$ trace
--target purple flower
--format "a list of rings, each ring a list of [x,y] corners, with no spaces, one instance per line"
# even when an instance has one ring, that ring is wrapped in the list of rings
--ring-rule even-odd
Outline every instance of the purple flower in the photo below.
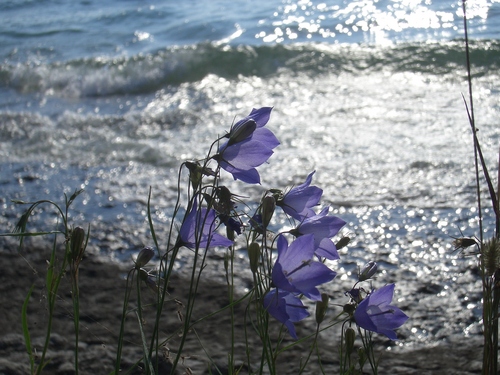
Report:
[[[327,216],[329,207],[326,207],[317,215],[306,218],[300,223],[298,227],[290,232],[297,237],[308,234],[313,234],[314,238],[315,254],[319,257],[323,257],[332,260],[340,259],[336,247],[331,238],[337,234],[341,228],[345,225],[345,221],[335,216]]]
[[[280,143],[269,129],[264,128],[270,117],[271,107],[264,107],[259,109],[253,109],[249,115],[235,124],[227,136],[228,140],[219,146],[218,153],[213,157],[222,168],[233,175],[234,179],[239,179],[248,183],[260,183],[260,176],[255,168],[266,162],[273,153],[273,149]]]
[[[321,295],[316,286],[331,281],[337,274],[321,262],[313,261],[315,251],[313,234],[310,234],[299,237],[288,246],[286,238],[282,235],[279,236],[277,242],[278,256],[272,271],[272,280],[277,289],[287,291],[293,293],[300,293],[312,300],[321,301]]]
[[[312,207],[316,206],[321,198],[323,190],[315,186],[310,186],[315,170],[309,174],[304,183],[293,188],[281,198],[277,199],[276,205],[282,208],[285,213],[298,220],[301,221],[305,218],[316,215]]]
[[[391,305],[395,286],[394,284],[390,284],[372,292],[362,301],[358,305],[354,313],[354,318],[357,325],[366,330],[386,335],[390,340],[398,340],[394,330],[398,328],[405,323],[408,318],[398,307]]]
[[[242,232],[241,230],[242,224],[240,221],[234,219],[234,218],[227,215],[219,215],[219,218],[224,225],[230,230],[237,233],[239,236]]]
[[[374,261],[369,261],[363,268],[360,272],[358,276],[358,279],[360,282],[365,281],[373,277],[377,271],[378,267],[376,262]]]
[[[182,224],[180,231],[180,245],[193,249],[196,248],[203,248],[219,246],[227,247],[232,245],[234,242],[215,232],[216,226],[216,212],[212,209],[208,210],[205,208],[197,209],[197,203],[195,199],[190,213],[187,216]]]
[[[286,326],[290,334],[294,339],[298,338],[296,334],[295,328],[293,323],[300,321],[310,315],[307,309],[299,298],[288,292],[281,290],[280,291],[273,289],[264,296],[263,303],[264,308],[268,311],[269,314]]]
[[[232,126],[230,132],[227,136],[229,139],[228,143],[231,144],[239,142],[251,137],[265,144],[269,148],[273,149],[280,144],[272,132],[264,127],[269,120],[272,109],[272,107],[263,107],[259,109],[252,109],[250,114]]]

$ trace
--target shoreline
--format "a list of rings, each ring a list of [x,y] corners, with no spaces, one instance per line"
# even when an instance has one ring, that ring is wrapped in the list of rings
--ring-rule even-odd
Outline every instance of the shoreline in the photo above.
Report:
[[[124,296],[126,268],[115,263],[103,261],[90,253],[82,262],[80,268],[80,373],[85,374],[108,374],[114,369],[115,353]],[[45,334],[44,329],[47,316],[44,288],[47,254],[31,248],[25,259],[17,254],[1,252],[2,260],[0,264],[1,306],[3,318],[0,322],[0,374],[29,374],[29,364],[22,334],[21,319],[21,307],[31,284],[35,285],[29,307],[28,320],[32,342],[35,348],[40,348]],[[444,342],[418,348],[396,347],[382,353],[379,369],[380,373],[403,374],[441,374],[445,369],[447,374],[472,374],[481,372],[482,337],[478,335],[467,338],[460,335],[455,335]],[[200,340],[190,333],[185,347],[186,357],[183,364],[179,364],[177,374],[188,368],[195,374],[207,373],[208,361],[204,351],[208,351],[214,361],[223,370],[229,348],[229,329],[213,329],[217,327],[229,327],[229,313],[223,312],[194,326]],[[64,277],[61,283],[54,319],[51,344],[47,355],[51,360],[43,373],[60,375],[73,373],[74,363],[74,332],[69,277]],[[165,306],[160,329],[162,337],[169,337],[180,325],[178,312],[182,313],[182,308],[173,299],[181,301],[188,291],[189,283],[178,275],[173,275],[169,290],[170,302]],[[216,311],[227,304],[226,286],[216,282],[203,281],[200,285],[194,318],[201,318],[196,314]],[[140,334],[135,316],[131,314],[126,324],[122,369],[132,366],[141,356]],[[299,358],[307,355],[307,342],[281,354],[282,374],[294,374],[292,364],[299,364]],[[236,306],[236,319],[236,363],[243,363],[245,357],[243,329],[244,325],[245,306]],[[322,346],[323,366],[327,372],[335,371],[338,366],[336,346]],[[145,307],[145,329],[152,328],[154,308]],[[305,335],[311,327],[306,324],[297,326],[299,335]],[[316,374],[317,364],[314,357],[310,363],[311,370],[304,373]],[[173,353],[177,344],[175,334],[167,344]],[[249,347],[259,347],[258,337]],[[147,302],[153,302],[153,298],[146,297]],[[135,307],[132,299],[129,308]],[[139,370],[131,374],[141,374]],[[168,366],[163,369],[168,373]]]

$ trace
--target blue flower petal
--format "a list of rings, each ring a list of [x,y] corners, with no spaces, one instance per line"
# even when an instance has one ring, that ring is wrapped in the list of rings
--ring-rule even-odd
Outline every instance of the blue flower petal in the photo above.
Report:
[[[395,286],[394,284],[389,284],[371,293],[362,301],[358,305],[354,313],[354,318],[357,325],[364,329],[386,335],[390,340],[396,340],[397,336],[394,330],[398,328],[405,323],[408,318],[398,307],[391,305]]]

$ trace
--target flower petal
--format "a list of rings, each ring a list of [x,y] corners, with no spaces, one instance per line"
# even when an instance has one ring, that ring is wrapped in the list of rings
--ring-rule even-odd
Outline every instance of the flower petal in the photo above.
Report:
[[[297,322],[309,316],[309,313],[301,300],[292,294],[284,291],[280,291],[273,289],[264,296],[263,305],[270,315],[285,325],[289,331],[290,335],[295,339],[298,339],[293,323]]]
[[[315,170],[309,174],[304,183],[293,188],[288,192],[278,204],[278,205],[282,207],[283,211],[292,217],[300,221],[308,217],[315,216],[315,213],[312,207],[316,206],[321,198],[323,190],[315,186],[310,186]]]
[[[370,294],[362,301],[358,305],[354,313],[354,318],[358,326],[367,330],[383,334],[392,340],[397,340],[394,330],[404,324],[408,318],[398,307],[390,305],[393,295],[395,284],[390,284],[374,291]]]

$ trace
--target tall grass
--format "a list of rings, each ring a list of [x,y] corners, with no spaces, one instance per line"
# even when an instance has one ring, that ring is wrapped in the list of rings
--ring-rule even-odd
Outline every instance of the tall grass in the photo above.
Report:
[[[496,192],[484,158],[480,143],[478,138],[474,112],[474,103],[467,19],[467,0],[462,0],[463,17],[464,23],[466,65],[468,89],[468,102],[464,96],[464,101],[473,139],[477,199],[479,218],[479,236],[467,238],[460,238],[456,240],[456,247],[462,249],[473,246],[479,259],[479,266],[482,284],[482,300],[483,304],[482,313],[483,333],[484,341],[482,374],[498,374],[498,319],[500,300],[500,208],[499,204],[500,198],[500,151],[499,157],[497,184]],[[481,194],[481,188],[483,181],[487,185],[491,207],[495,215],[495,227],[493,239],[484,239],[483,206]]]

